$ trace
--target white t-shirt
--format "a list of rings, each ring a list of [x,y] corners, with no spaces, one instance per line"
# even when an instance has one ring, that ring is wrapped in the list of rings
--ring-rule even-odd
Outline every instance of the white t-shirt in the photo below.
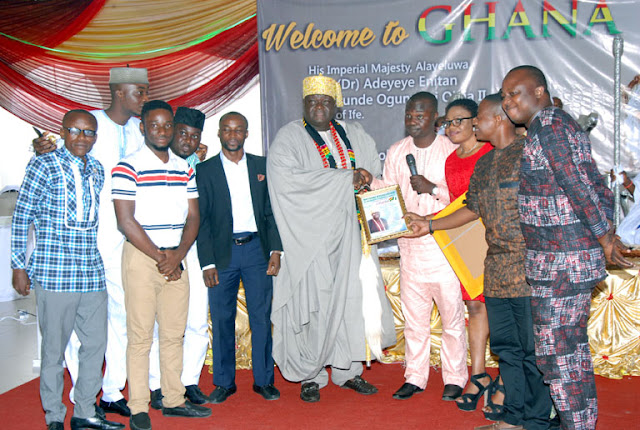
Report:
[[[135,218],[145,231],[156,246],[168,248],[178,246],[182,236],[182,232],[188,213],[188,199],[198,198],[194,171],[185,160],[177,156],[169,150],[169,160],[166,164],[145,145],[138,151],[120,161],[112,171],[112,200],[135,200]]]

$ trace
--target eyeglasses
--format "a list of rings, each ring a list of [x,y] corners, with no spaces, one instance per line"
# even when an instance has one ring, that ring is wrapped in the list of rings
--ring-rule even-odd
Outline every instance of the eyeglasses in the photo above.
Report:
[[[75,127],[65,127],[66,130],[73,136],[78,136],[82,133],[87,137],[95,137],[97,133],[96,130],[86,129],[82,130]]]
[[[448,121],[444,121],[442,125],[445,127],[443,128],[448,128],[452,125],[457,127],[458,126],[462,123],[463,120],[472,119],[475,117],[465,117],[463,118],[456,118]]]

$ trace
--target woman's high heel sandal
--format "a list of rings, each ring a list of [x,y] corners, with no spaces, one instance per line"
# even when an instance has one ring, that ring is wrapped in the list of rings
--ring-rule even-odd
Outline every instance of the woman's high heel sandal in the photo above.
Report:
[[[489,391],[488,389],[489,398],[487,406],[491,411],[483,411],[484,415],[487,420],[497,421],[501,420],[504,415],[504,405],[497,404],[493,403],[492,399],[495,393],[499,391],[503,393],[506,396],[504,385],[501,382],[501,378],[499,374],[491,384]]]
[[[466,393],[461,395],[461,402],[456,402],[457,406],[460,410],[467,411],[473,411],[476,409],[478,401],[485,394],[485,405],[486,403],[486,396],[488,388],[492,385],[492,381],[490,376],[486,373],[482,373],[480,374],[472,375],[470,378],[470,382],[474,384],[479,390],[477,393],[473,394]],[[478,380],[489,377],[489,383],[485,386],[480,383]]]

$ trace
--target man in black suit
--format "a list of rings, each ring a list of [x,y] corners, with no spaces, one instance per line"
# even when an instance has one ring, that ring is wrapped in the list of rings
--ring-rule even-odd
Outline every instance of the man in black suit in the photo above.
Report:
[[[380,212],[372,212],[372,218],[368,222],[370,233],[374,233],[384,231],[388,229],[388,225],[387,220],[381,217]]]
[[[268,400],[279,399],[280,393],[274,386],[274,362],[272,356],[272,344],[270,315],[273,290],[271,277],[279,273],[282,245],[272,212],[266,181],[266,158],[244,153],[243,145],[248,135],[248,121],[242,114],[231,112],[221,116],[218,135],[222,146],[221,153],[204,162],[197,165],[197,181],[200,203],[201,222],[197,245],[205,284],[208,288],[212,324],[213,380],[216,387],[210,396],[210,403],[221,403],[236,391],[235,378],[235,321],[239,281],[243,281],[252,336],[252,363],[254,379],[253,390]]]

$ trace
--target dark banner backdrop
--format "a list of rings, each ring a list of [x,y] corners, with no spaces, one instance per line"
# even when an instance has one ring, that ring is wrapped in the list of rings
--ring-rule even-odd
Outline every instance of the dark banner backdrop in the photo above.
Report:
[[[280,127],[302,115],[302,79],[308,75],[322,73],[338,80],[342,86],[345,105],[339,114],[340,119],[360,122],[376,140],[382,161],[388,147],[404,136],[404,105],[409,96],[419,91],[428,91],[437,96],[441,115],[449,99],[461,95],[479,101],[488,94],[499,91],[502,79],[510,68],[523,64],[531,64],[541,68],[548,78],[551,95],[562,98],[566,110],[575,117],[592,112],[600,114],[599,124],[591,133],[594,157],[603,171],[613,166],[613,38],[618,33],[624,37],[622,82],[626,84],[640,71],[640,33],[637,28],[640,4],[634,1],[520,0],[500,0],[487,2],[414,0],[266,0],[257,2],[263,135],[266,150]],[[640,171],[640,159],[625,148],[623,140],[622,156],[623,168]]]

